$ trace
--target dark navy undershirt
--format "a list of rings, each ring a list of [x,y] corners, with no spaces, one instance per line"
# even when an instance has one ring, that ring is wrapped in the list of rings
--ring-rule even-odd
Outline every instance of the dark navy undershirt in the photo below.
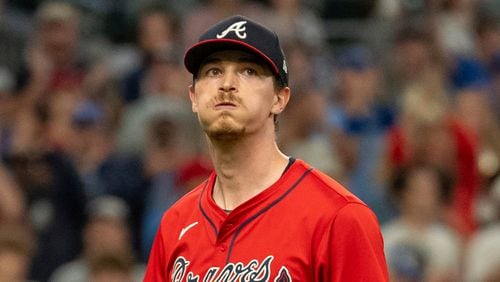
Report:
[[[283,175],[291,166],[295,161],[295,158],[291,157],[289,157],[289,161],[282,174]]]

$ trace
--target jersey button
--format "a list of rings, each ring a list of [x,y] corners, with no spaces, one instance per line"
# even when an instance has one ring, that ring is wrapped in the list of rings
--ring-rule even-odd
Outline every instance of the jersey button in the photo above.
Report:
[[[219,247],[219,250],[222,252],[226,251],[226,245],[225,244],[221,244]]]
[[[234,226],[233,224],[224,224],[226,225],[222,226],[221,231],[224,233],[226,233],[230,231]]]

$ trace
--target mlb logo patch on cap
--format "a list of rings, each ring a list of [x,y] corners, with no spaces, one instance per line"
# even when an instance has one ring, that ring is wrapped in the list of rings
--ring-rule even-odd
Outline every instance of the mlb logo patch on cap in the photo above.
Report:
[[[185,54],[184,63],[188,71],[195,75],[198,71],[200,65],[206,57],[215,52],[234,49],[247,51],[256,54],[266,62],[270,67],[274,74],[284,85],[288,85],[288,72],[284,55],[277,35],[266,27],[246,17],[237,15],[226,19],[216,24],[205,32],[199,39],[198,43],[194,44]]]

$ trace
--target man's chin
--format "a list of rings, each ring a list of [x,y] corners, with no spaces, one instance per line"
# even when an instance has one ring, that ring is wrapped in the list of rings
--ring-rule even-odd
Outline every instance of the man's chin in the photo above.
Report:
[[[210,139],[221,141],[232,141],[240,139],[245,135],[245,129],[243,128],[236,128],[225,126],[227,127],[222,127],[210,129],[206,129],[205,131],[207,135]]]

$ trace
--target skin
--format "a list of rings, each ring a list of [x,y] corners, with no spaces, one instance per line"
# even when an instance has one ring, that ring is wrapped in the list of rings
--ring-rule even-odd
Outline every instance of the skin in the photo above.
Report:
[[[440,190],[438,177],[434,171],[426,168],[422,168],[412,172],[411,173],[408,180],[407,187],[402,196],[402,216],[414,226],[424,228],[436,221],[438,215],[440,203],[440,197],[439,192]]]
[[[200,68],[194,85],[189,87],[189,93],[193,112],[197,113],[199,121],[208,138],[210,152],[217,175],[213,196],[216,203],[223,209],[231,210],[261,192],[278,180],[288,162],[288,158],[279,149],[276,143],[275,128],[273,116],[282,112],[288,103],[290,96],[290,90],[287,86],[279,90],[275,85],[274,77],[270,69],[253,55],[246,52],[229,50],[214,53],[207,58]]]
[[[19,282],[26,281],[27,275],[27,271],[29,267],[29,258],[25,255],[14,251],[4,250],[0,254],[0,281],[6,281]]]
[[[153,53],[164,50],[164,49],[169,47],[169,46],[173,40],[173,35],[171,19],[168,16],[161,12],[156,13],[152,13],[145,16],[141,20],[139,28],[140,32],[138,34],[141,47],[148,53]]]

